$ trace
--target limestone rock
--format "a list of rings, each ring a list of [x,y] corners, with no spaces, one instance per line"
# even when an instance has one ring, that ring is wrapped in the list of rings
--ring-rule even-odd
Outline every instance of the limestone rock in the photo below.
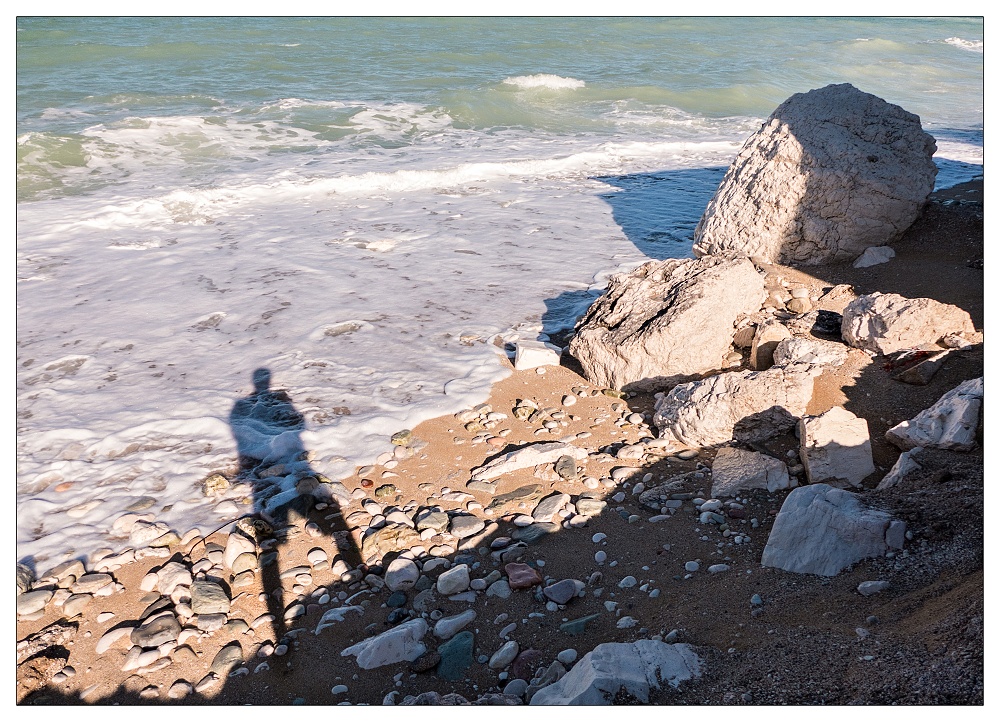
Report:
[[[587,380],[614,389],[656,387],[685,380],[721,368],[733,342],[736,322],[742,317],[758,311],[765,296],[763,281],[750,260],[700,259],[672,259],[647,263],[629,273],[612,276],[606,293],[595,301],[576,327],[576,333],[569,346],[570,353],[581,362]]]
[[[882,294],[877,292],[859,297],[847,305],[843,311],[842,336],[848,345],[885,355],[924,344],[932,344],[951,334],[975,334],[975,329],[968,313],[956,306],[941,303],[929,298],[908,299],[897,294]]]
[[[640,640],[633,643],[601,643],[588,653],[564,676],[552,684],[537,691],[531,699],[530,705],[611,705],[619,693],[625,693],[643,703],[648,703],[650,691],[661,688],[664,683],[676,688],[680,683],[700,678],[703,662],[687,644],[672,644],[651,640]]]
[[[659,429],[661,438],[674,440],[689,447],[707,447],[727,442],[734,438],[749,441],[765,439],[794,426],[796,419],[804,414],[813,392],[813,379],[821,370],[807,365],[797,364],[791,366],[773,367],[765,371],[731,372],[676,386],[656,403],[653,421]]]
[[[756,452],[729,447],[722,447],[718,452],[712,464],[712,482],[711,496],[715,498],[736,496],[743,491],[753,489],[766,489],[771,492],[789,488],[795,485],[789,476],[786,464],[778,459]]]
[[[842,344],[811,338],[792,337],[784,339],[777,344],[773,353],[774,365],[786,365],[797,363],[838,366],[844,364],[848,356],[848,348]]]
[[[463,592],[469,588],[470,584],[470,576],[468,564],[460,564],[442,573],[437,579],[436,586],[438,592],[444,596],[449,596]]]
[[[530,468],[537,465],[555,462],[563,455],[567,455],[579,460],[585,459],[587,455],[586,450],[561,442],[543,442],[528,446],[500,456],[487,464],[472,470],[472,479],[476,481],[485,481],[524,468]]]
[[[385,577],[386,586],[393,592],[412,588],[415,584],[420,574],[419,570],[414,562],[409,559],[398,557],[391,562],[386,570]]]
[[[362,542],[362,557],[366,560],[379,559],[390,552],[405,550],[421,543],[419,535],[412,527],[404,524],[390,524],[365,537]]]
[[[895,240],[917,219],[934,185],[937,169],[932,157],[937,147],[932,137],[921,129],[919,117],[848,84],[838,84],[793,95],[774,111],[758,132],[749,138],[729,169],[695,230],[694,255],[756,255],[769,262],[819,264],[852,260],[870,246],[882,246]]]
[[[516,346],[514,366],[517,371],[545,366],[560,366],[561,349],[554,345],[538,341],[518,340]]]
[[[777,321],[772,320],[764,323],[757,327],[752,344],[750,354],[750,367],[754,370],[766,370],[775,364],[774,353],[779,342],[788,339],[791,335],[786,326]]]
[[[910,473],[923,468],[916,459],[923,451],[923,447],[918,446],[908,451],[902,453],[888,473],[880,482],[876,488],[879,491],[895,487]]]
[[[867,248],[853,263],[853,268],[864,268],[885,263],[895,257],[895,252],[890,246],[876,246]]]
[[[378,635],[364,640],[343,650],[341,656],[355,656],[360,667],[365,670],[403,661],[412,662],[426,652],[426,647],[421,641],[428,629],[427,623],[421,618],[415,618]]]
[[[825,484],[815,484],[794,489],[785,500],[775,520],[761,559],[762,566],[779,568],[791,572],[833,576],[849,565],[866,558],[882,556],[891,548],[899,548],[901,544],[898,539],[905,526],[885,512],[866,506],[856,494]]]
[[[810,484],[822,482],[841,487],[848,485],[858,487],[866,477],[875,471],[867,421],[856,416],[842,407],[834,407],[819,416],[806,417],[799,421],[800,455]]]
[[[967,380],[945,394],[932,406],[921,412],[911,420],[902,422],[886,432],[886,439],[902,450],[908,450],[918,446],[959,451],[968,451],[974,448],[984,391],[984,378]]]

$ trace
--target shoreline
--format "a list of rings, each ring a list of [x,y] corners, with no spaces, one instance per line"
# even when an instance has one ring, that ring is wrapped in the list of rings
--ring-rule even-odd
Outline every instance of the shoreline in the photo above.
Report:
[[[713,449],[680,459],[675,453],[619,460],[616,449],[658,434],[651,422],[654,394],[610,395],[581,377],[573,360],[564,353],[562,366],[514,372],[491,387],[487,412],[434,418],[417,425],[397,458],[359,469],[342,483],[354,500],[337,513],[335,502],[288,520],[291,531],[275,547],[279,570],[307,569],[282,581],[287,589],[278,608],[273,596],[261,598],[262,570],[239,579],[208,557],[207,580],[222,575],[233,602],[221,627],[196,630],[147,666],[128,669],[127,644],[119,643],[99,655],[95,647],[108,630],[137,619],[152,602],[147,573],[186,551],[195,565],[210,549],[193,541],[109,570],[114,579],[91,592],[68,622],[78,624],[66,662],[75,672],[52,681],[24,701],[39,704],[181,702],[190,704],[273,703],[380,703],[385,696],[454,691],[467,697],[502,690],[508,681],[484,663],[474,664],[467,675],[450,682],[401,664],[364,671],[340,649],[388,628],[390,592],[368,577],[338,583],[333,554],[315,563],[309,552],[345,541],[364,553],[363,530],[396,509],[439,508],[482,520],[482,528],[459,538],[438,527],[414,544],[439,575],[446,567],[466,563],[482,583],[503,564],[498,538],[510,538],[533,505],[516,499],[490,510],[497,496],[537,484],[536,497],[560,491],[604,511],[560,518],[548,535],[523,548],[520,557],[545,577],[583,581],[587,595],[552,609],[524,591],[502,598],[479,592],[463,599],[435,598],[427,609],[448,616],[475,609],[476,657],[492,656],[503,643],[506,624],[518,625],[506,636],[536,650],[545,666],[570,649],[582,655],[599,642],[657,638],[687,642],[704,650],[712,672],[705,682],[660,696],[656,702],[731,704],[801,703],[817,695],[834,704],[867,697],[904,672],[872,644],[919,653],[921,641],[944,633],[954,649],[960,634],[938,629],[957,615],[974,618],[982,615],[982,534],[976,571],[976,537],[927,538],[928,557],[868,560],[828,580],[803,575],[787,586],[787,576],[759,565],[759,557],[783,493],[747,495],[746,517],[733,524],[748,540],[737,545],[716,533],[693,532],[688,500],[661,520],[637,506],[635,487],[645,479],[698,473],[712,464]],[[770,267],[769,271],[819,297],[823,288],[849,282],[859,294],[877,290],[932,298],[964,307],[983,329],[982,268],[968,265],[982,259],[982,180],[932,193],[934,201],[899,243],[893,261],[861,270],[845,265],[814,268]],[[845,364],[818,377],[807,413],[816,414],[849,400],[869,422],[876,473],[864,485],[870,491],[899,454],[883,439],[886,428],[926,407],[959,381],[983,374],[983,347],[954,355],[931,383],[887,399],[872,359],[852,349]],[[502,451],[540,441],[562,441],[587,451],[581,475],[566,480],[550,469],[523,469],[503,476],[493,494],[467,487],[471,471]],[[235,641],[241,644],[241,673],[211,681],[206,672],[221,650]],[[17,637],[21,641],[68,615],[51,602],[40,617],[18,620]],[[897,580],[886,595],[859,599],[854,587],[876,574]],[[797,669],[798,686],[775,671],[769,684],[753,679],[750,671],[771,661]],[[323,615],[348,601],[362,610],[314,635]],[[521,420],[513,410],[524,397],[549,410],[543,421]],[[289,608],[301,596],[303,614],[282,622],[261,618]],[[571,637],[561,626],[592,614],[599,615],[581,633]],[[982,468],[982,446],[948,466]],[[882,495],[887,503],[906,506],[908,490]],[[933,485],[919,488],[948,510],[951,506]],[[745,601],[755,593],[767,601],[758,616]],[[768,451],[780,456],[795,448],[787,437]],[[933,609],[944,620],[921,626],[916,620]],[[705,575],[703,568],[723,561],[733,571]],[[323,526],[341,519],[356,527],[338,533]],[[688,498],[709,492],[704,482],[694,482]],[[703,571],[685,574],[685,565],[697,559]],[[937,600],[950,583],[950,609]],[[225,530],[204,541],[226,545]],[[287,640],[287,656],[274,653],[282,639]],[[808,639],[796,630],[803,623],[813,629]],[[963,559],[958,550],[971,544],[971,559]],[[874,668],[863,658],[871,653],[880,660]],[[622,585],[628,575],[638,580],[635,588]],[[613,480],[613,469],[632,468]]]

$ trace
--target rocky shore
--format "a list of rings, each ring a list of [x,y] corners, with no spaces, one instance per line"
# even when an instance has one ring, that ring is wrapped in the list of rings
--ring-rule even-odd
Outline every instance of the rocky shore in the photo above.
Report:
[[[715,704],[982,704],[984,699],[983,452],[983,219],[981,180],[932,194],[891,245],[892,256],[838,239],[815,265],[773,238],[750,253],[734,253],[721,232],[701,236],[702,259],[654,262],[614,280],[562,348],[529,342],[507,349],[514,373],[494,387],[486,404],[393,435],[393,452],[338,483],[302,458],[235,468],[205,480],[205,495],[253,495],[258,513],[217,530],[163,528],[153,506],[124,515],[116,524],[129,546],[47,569],[17,568],[17,702],[21,704]],[[891,124],[911,122],[893,110]]]

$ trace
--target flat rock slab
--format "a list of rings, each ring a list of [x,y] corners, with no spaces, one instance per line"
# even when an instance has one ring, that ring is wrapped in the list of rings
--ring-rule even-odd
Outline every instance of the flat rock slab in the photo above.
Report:
[[[891,548],[901,548],[905,525],[884,512],[867,506],[856,494],[825,484],[815,484],[794,489],[785,500],[775,520],[761,559],[762,566],[779,568],[791,572],[833,576],[848,566],[863,559],[882,556]]]
[[[799,453],[810,483],[825,483],[841,487],[851,486],[859,487],[865,478],[875,471],[867,421],[856,416],[842,407],[834,407],[822,414],[803,418],[799,423],[800,448]]]
[[[552,684],[537,691],[530,701],[530,705],[611,705],[622,692],[642,703],[649,703],[650,691],[661,689],[664,683],[676,689],[681,683],[697,679],[701,676],[704,664],[688,644],[669,644],[653,640],[640,640],[633,643],[602,643],[583,656],[566,675]]]
[[[471,475],[473,481],[482,481],[492,479],[517,470],[554,462],[564,455],[580,460],[587,458],[587,450],[560,442],[541,442],[510,452],[499,457],[479,468],[473,470]]]
[[[884,355],[926,344],[933,344],[952,334],[975,334],[975,329],[969,314],[956,306],[942,303],[928,298],[906,298],[897,294],[873,293],[859,297],[847,305],[843,311],[842,336],[848,345]]]
[[[475,515],[467,514],[457,514],[451,518],[449,533],[458,539],[462,539],[473,536],[481,531],[485,528],[485,521]]]
[[[516,506],[523,503],[527,506],[533,505],[537,500],[541,498],[544,492],[542,486],[538,484],[532,484],[520,487],[510,492],[495,496],[486,509],[490,511],[499,512],[510,506]]]
[[[789,488],[795,485],[789,476],[786,464],[779,460],[761,453],[729,447],[721,447],[712,464],[712,482],[711,496],[715,498],[735,496],[744,491],[752,489],[765,489],[771,492]]]
[[[412,662],[424,654],[428,650],[421,640],[428,631],[427,623],[421,617],[409,621],[376,636],[364,640],[343,650],[340,656],[355,656],[361,669],[370,669],[403,661]]]
[[[945,394],[932,406],[921,412],[914,418],[900,423],[886,432],[886,439],[902,450],[924,447],[960,451],[968,451],[975,447],[975,440],[984,393],[984,378],[967,380]]]

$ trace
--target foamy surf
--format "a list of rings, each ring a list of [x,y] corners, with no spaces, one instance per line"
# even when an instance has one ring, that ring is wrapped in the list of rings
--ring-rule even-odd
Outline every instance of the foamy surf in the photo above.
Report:
[[[503,84],[525,89],[545,88],[555,90],[578,89],[586,86],[585,81],[580,80],[573,78],[549,74],[536,74],[534,75],[508,77],[503,80]]]

